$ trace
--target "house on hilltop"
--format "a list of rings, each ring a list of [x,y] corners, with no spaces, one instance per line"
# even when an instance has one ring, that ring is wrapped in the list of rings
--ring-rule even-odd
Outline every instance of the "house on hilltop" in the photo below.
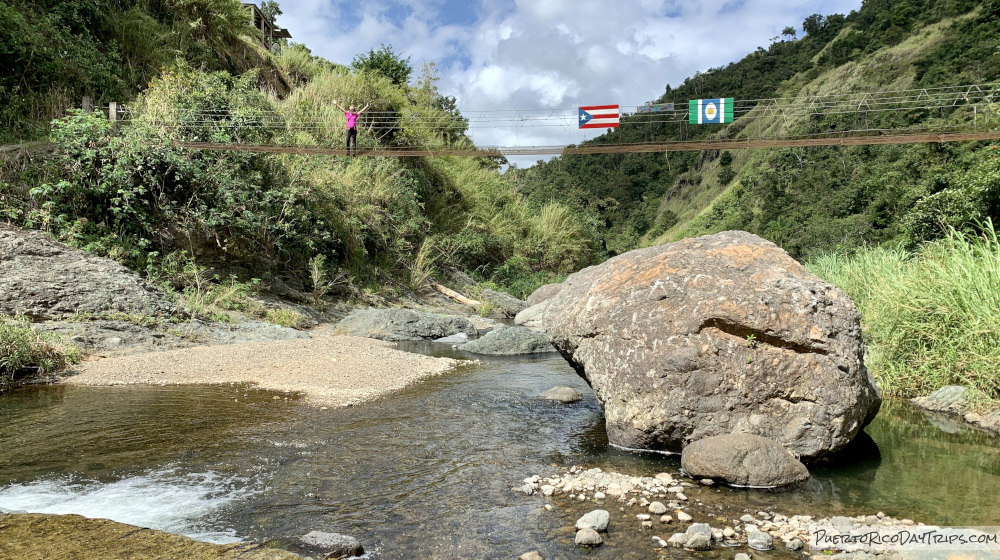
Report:
[[[256,4],[243,2],[243,6],[250,11],[254,27],[261,32],[260,40],[262,45],[267,49],[270,50],[276,39],[288,39],[293,38],[287,29],[275,26],[274,23],[267,18]]]

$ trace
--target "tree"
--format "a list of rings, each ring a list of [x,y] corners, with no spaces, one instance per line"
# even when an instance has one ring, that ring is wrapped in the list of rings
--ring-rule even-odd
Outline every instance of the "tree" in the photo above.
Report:
[[[807,17],[803,22],[802,27],[803,31],[809,35],[814,35],[821,31],[825,26],[825,17],[819,14],[814,14]]]
[[[793,41],[796,37],[796,33],[797,33],[795,28],[791,26],[786,26],[782,31],[781,36],[789,37]]]
[[[260,10],[263,15],[272,25],[276,25],[276,18],[283,13],[279,6],[278,2],[273,0],[265,0],[260,5]]]
[[[396,85],[406,84],[409,80],[412,69],[409,56],[404,59],[395,53],[391,45],[381,44],[379,51],[372,49],[366,54],[358,54],[352,62],[352,68],[358,71],[370,71],[378,73],[389,79]]]

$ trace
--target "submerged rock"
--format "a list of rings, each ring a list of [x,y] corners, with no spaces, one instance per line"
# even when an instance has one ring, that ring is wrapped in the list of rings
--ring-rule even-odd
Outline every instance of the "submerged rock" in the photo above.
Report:
[[[434,340],[460,333],[464,333],[469,336],[475,336],[478,332],[473,324],[467,319],[460,317],[446,316],[406,309],[367,309],[356,311],[339,322],[336,329],[338,333],[390,341],[417,340]]]
[[[326,556],[324,557],[335,559],[360,556],[364,554],[364,549],[358,540],[351,536],[335,533],[316,531],[312,531],[299,538],[300,542],[305,548],[318,551]]]
[[[462,332],[456,334],[445,337],[439,338],[434,340],[434,342],[446,343],[459,344],[463,344],[469,342],[469,337],[466,333]]]
[[[710,437],[693,442],[684,449],[681,460],[682,468],[687,475],[696,478],[706,477],[738,486],[763,487],[775,487],[789,485],[807,480],[810,476],[807,468],[779,443],[767,438],[747,434],[738,433]]]
[[[459,347],[460,350],[483,355],[515,355],[556,352],[550,344],[547,335],[522,328],[514,327],[491,331],[482,337]]]
[[[598,546],[602,544],[603,540],[599,533],[592,529],[586,528],[578,531],[575,537],[575,544],[579,546]]]
[[[543,323],[554,346],[592,387],[604,409],[610,442],[627,448],[681,451],[690,441],[740,431],[775,439],[802,458],[814,459],[844,448],[874,416],[882,403],[878,388],[863,363],[863,347],[858,311],[844,292],[814,276],[775,245],[749,233],[732,231],[625,253],[571,275],[548,301]]]
[[[582,399],[582,395],[576,390],[572,388],[559,386],[551,389],[542,394],[542,397],[548,400],[554,400],[566,404],[577,402]]]

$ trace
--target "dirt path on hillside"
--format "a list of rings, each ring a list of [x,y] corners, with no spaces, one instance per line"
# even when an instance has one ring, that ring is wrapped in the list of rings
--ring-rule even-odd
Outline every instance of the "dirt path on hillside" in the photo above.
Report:
[[[328,406],[343,406],[360,403],[401,389],[418,380],[443,373],[467,362],[446,358],[436,358],[394,349],[391,343],[366,338],[320,333],[308,339],[207,346],[106,358],[83,362],[73,369],[74,374],[64,379],[65,384],[96,386],[147,384],[157,385],[251,383],[264,389],[299,392],[312,404]]]

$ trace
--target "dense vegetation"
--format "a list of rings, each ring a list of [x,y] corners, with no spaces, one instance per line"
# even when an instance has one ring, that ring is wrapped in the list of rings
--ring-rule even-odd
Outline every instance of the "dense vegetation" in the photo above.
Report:
[[[953,230],[943,239],[925,244],[918,252],[912,253],[901,248],[868,248],[849,256],[831,254],[809,264],[810,270],[845,290],[858,305],[864,320],[869,350],[865,359],[885,393],[898,396],[925,395],[942,386],[956,384],[972,387],[977,396],[1000,400],[1000,242],[991,222],[986,221],[983,236],[968,236]]]
[[[346,158],[186,150],[173,145],[175,140],[337,146],[343,142],[343,118],[332,101],[400,115],[397,120],[362,118],[361,147],[420,145],[472,147],[454,100],[438,93],[433,66],[427,66],[413,86],[409,61],[386,46],[357,55],[351,68],[316,58],[303,45],[284,46],[273,56],[255,45],[245,10],[237,0],[170,0],[133,3],[104,1],[85,13],[72,12],[69,3],[52,2],[52,13],[44,18],[20,4],[3,5],[9,25],[27,25],[40,45],[66,33],[96,62],[78,67],[87,79],[70,80],[98,99],[121,99],[140,86],[124,123],[111,123],[105,114],[71,110],[48,126],[56,151],[48,158],[8,160],[0,170],[0,216],[11,223],[52,232],[58,239],[116,259],[183,292],[190,275],[171,273],[181,261],[245,282],[262,277],[264,287],[276,281],[304,292],[339,290],[360,297],[390,296],[424,288],[428,279],[450,268],[462,269],[524,297],[537,285],[591,262],[594,243],[567,206],[554,202],[531,208],[499,174],[500,162],[490,158]],[[32,78],[11,86],[29,105],[9,104],[0,109],[15,120],[31,109],[56,110],[42,92],[64,91],[58,55],[45,64],[32,58],[33,43],[19,38],[4,52]],[[124,18],[140,19],[148,24],[148,41],[127,42],[116,36]],[[449,125],[437,129],[413,128],[404,117],[415,115]],[[270,87],[266,72],[295,87],[281,93]],[[178,58],[139,58],[141,49],[160,52],[165,48]],[[192,19],[206,27],[188,37]],[[134,73],[121,76],[123,56]],[[26,137],[26,131],[8,128],[7,133]]]
[[[512,179],[529,199],[562,200],[606,226],[604,241],[611,254],[646,244],[729,229],[749,230],[780,244],[795,257],[807,257],[879,242],[911,242],[942,237],[946,225],[974,229],[973,217],[998,217],[993,184],[969,200],[969,167],[984,158],[982,145],[824,147],[728,152],[565,156],[512,174]],[[731,97],[738,99],[808,96],[989,83],[1000,78],[1000,1],[869,0],[849,15],[809,16],[801,26],[808,34],[797,40],[788,28],[784,40],[759,49],[737,62],[690,77],[655,101],[683,103],[692,98]],[[998,124],[996,105],[985,104],[974,117],[971,110],[918,110],[856,115],[827,115],[785,120],[774,118],[739,119],[731,125],[690,126],[686,124],[644,123],[641,116],[625,117],[622,127],[597,139],[592,143],[625,143],[747,135],[803,135],[861,128],[901,129],[926,126],[964,126],[974,118],[980,127]]]
[[[19,317],[10,317],[0,316],[0,391],[22,377],[55,372],[68,364],[77,362],[82,358],[79,349],[62,343],[57,335],[49,333],[43,333],[31,328],[30,321]]]

